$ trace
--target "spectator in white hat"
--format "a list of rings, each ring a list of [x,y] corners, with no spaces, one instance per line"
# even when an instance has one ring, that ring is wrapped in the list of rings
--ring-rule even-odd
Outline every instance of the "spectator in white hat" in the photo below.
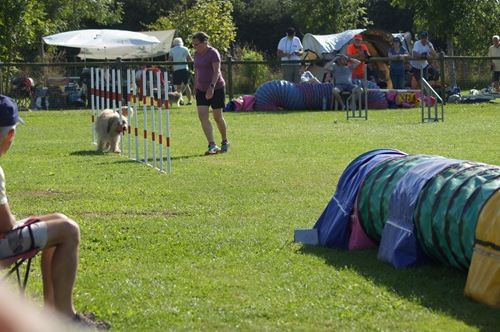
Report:
[[[189,65],[186,63],[184,64],[173,64],[173,84],[175,85],[177,93],[178,91],[182,95],[186,95],[188,100],[187,105],[192,105],[192,92],[189,83],[191,78],[191,74],[189,70]],[[189,49],[184,46],[182,38],[178,37],[173,40],[172,47],[169,53],[169,61],[177,62],[192,62],[193,60],[190,54]]]
[[[500,59],[492,59],[490,68],[492,72],[492,86],[495,92],[500,92]],[[492,38],[492,45],[489,47],[488,54],[489,57],[500,57],[500,36],[494,35]]]

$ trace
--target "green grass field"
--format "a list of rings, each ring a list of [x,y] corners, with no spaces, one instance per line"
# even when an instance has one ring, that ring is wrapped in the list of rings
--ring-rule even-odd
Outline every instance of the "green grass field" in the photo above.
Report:
[[[82,230],[81,256],[74,300],[79,310],[96,312],[99,317],[110,321],[115,331],[215,330],[230,331],[373,331],[499,331],[500,312],[463,297],[466,274],[438,265],[398,271],[376,259],[376,250],[350,252],[318,247],[306,247],[293,243],[293,229],[312,227],[334,193],[339,177],[349,162],[366,151],[377,148],[395,148],[410,153],[433,154],[500,165],[500,103],[492,104],[446,106],[445,122],[421,124],[420,109],[370,111],[368,120],[345,120],[345,114],[338,112],[226,113],[232,149],[228,154],[204,157],[206,145],[194,107],[174,108],[171,113],[173,173],[162,174],[147,166],[113,154],[97,154],[91,140],[90,111],[59,111],[22,113],[27,126],[20,125],[12,150],[0,160],[6,174],[11,209],[18,217],[60,211],[78,221]],[[37,263],[28,288],[28,295],[41,303],[40,269]]]

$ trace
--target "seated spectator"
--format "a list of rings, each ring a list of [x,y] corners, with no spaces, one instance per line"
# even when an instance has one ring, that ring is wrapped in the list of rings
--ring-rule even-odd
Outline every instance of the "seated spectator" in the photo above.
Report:
[[[331,72],[331,77],[333,77],[334,87],[332,92],[334,97],[339,103],[342,109],[346,108],[340,95],[340,93],[345,91],[356,94],[361,93],[363,90],[352,82],[352,71],[362,63],[359,60],[345,56],[342,54],[337,56],[325,65],[325,69]],[[348,64],[348,61],[352,63]]]
[[[405,85],[405,67],[404,63],[401,59],[408,56],[408,51],[401,45],[401,41],[397,36],[393,40],[392,46],[389,50],[388,55],[392,60],[390,64],[390,75],[394,90],[395,89],[404,89]]]
[[[70,319],[86,326],[106,329],[110,326],[105,322],[90,319],[83,314],[76,312],[73,304],[72,293],[77,271],[80,236],[80,230],[78,224],[63,214],[57,213],[33,217],[37,221],[29,225],[25,225],[22,220],[18,222],[11,212],[6,193],[5,176],[2,168],[0,166],[0,259],[16,256],[34,249],[42,249],[41,266],[45,304]],[[17,104],[9,97],[0,95],[0,156],[6,155],[12,144],[16,133],[16,125],[21,119],[18,114]]]

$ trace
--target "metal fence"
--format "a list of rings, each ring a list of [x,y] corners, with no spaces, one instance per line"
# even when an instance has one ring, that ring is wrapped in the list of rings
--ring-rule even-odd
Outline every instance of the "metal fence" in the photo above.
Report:
[[[173,64],[181,64],[176,62],[156,61],[131,61],[117,62],[106,61],[98,62],[44,63],[0,63],[0,93],[12,96],[17,99],[21,107],[33,109],[68,109],[88,107],[86,82],[88,78],[90,67],[107,67],[122,70],[158,67],[162,70],[169,70]],[[430,60],[434,73],[430,81],[443,98],[449,89],[455,86],[459,87],[463,92],[472,89],[480,90],[490,86],[492,75],[490,68],[491,60],[496,58],[480,57],[468,57],[462,56],[450,57],[442,55]],[[254,94],[257,88],[264,82],[281,78],[280,61],[238,61],[228,57],[222,62],[222,72],[227,84],[227,93],[229,100],[239,95]],[[371,58],[368,63],[373,65],[373,77],[368,78],[374,80],[382,89],[388,86],[388,69],[392,60],[388,58]],[[304,61],[298,61],[305,67],[310,66],[321,68],[325,61]],[[407,82],[409,88],[412,84],[411,76],[408,71]]]

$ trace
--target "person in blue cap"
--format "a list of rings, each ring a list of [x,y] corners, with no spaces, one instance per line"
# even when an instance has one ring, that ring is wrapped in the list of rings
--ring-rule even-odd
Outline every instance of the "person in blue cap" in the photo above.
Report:
[[[78,224],[68,217],[60,213],[37,216],[18,221],[11,212],[6,191],[6,181],[3,169],[0,166],[0,259],[10,258],[37,249],[42,250],[42,257],[41,266],[45,306],[51,307],[63,315],[80,324],[96,328],[109,329],[109,324],[103,321],[97,321],[95,317],[77,312],[74,308],[72,294],[77,272],[80,237],[80,230]],[[9,97],[0,94],[0,157],[5,155],[12,146],[16,133],[18,123],[23,122],[18,113],[18,105]]]
[[[397,37],[393,38],[392,46],[388,52],[388,56],[392,59],[390,65],[390,75],[394,90],[395,89],[405,89],[405,64],[401,59],[408,56],[408,52],[401,44],[401,40]]]

